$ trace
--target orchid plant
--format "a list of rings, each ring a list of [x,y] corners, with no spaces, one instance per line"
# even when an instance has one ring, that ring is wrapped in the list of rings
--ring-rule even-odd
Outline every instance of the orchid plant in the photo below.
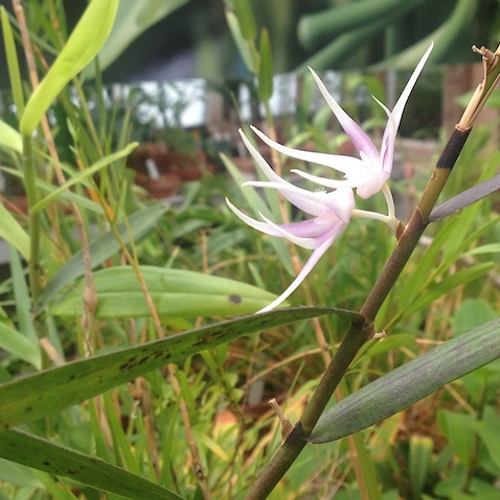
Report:
[[[247,181],[242,185],[276,189],[285,199],[312,218],[294,223],[276,224],[259,212],[262,221],[255,220],[242,212],[226,199],[228,206],[237,216],[251,227],[271,236],[285,238],[295,244],[314,251],[289,287],[275,300],[259,312],[269,311],[284,302],[301,284],[327,250],[346,228],[352,218],[366,218],[384,221],[394,233],[399,222],[396,217],[393,197],[387,183],[392,170],[396,137],[404,109],[410,94],[433,48],[432,43],[417,65],[392,111],[374,97],[376,101],[384,110],[388,118],[379,150],[365,131],[348,115],[331,95],[317,74],[310,69],[322,95],[359,153],[359,157],[313,152],[295,149],[277,143],[253,126],[252,130],[261,140],[276,151],[292,158],[334,169],[343,173],[346,179],[339,180],[318,176],[296,169],[291,171],[310,181],[332,190],[328,193],[323,189],[312,191],[296,186],[277,175],[271,167],[240,129],[240,134],[245,145],[259,168],[269,181]],[[387,203],[387,215],[356,209],[353,188],[361,198],[366,199],[381,191]]]

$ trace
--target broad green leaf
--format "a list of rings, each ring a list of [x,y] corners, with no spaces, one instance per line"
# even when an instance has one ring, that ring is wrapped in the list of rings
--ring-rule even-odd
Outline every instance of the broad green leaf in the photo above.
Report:
[[[8,243],[14,247],[20,252],[24,259],[28,261],[30,260],[30,238],[26,232],[19,223],[0,201],[0,236]]]
[[[233,340],[243,335],[330,313],[343,315],[356,321],[360,320],[359,314],[339,309],[305,307],[278,310],[219,323],[209,326],[173,335],[169,337],[116,351],[87,358],[0,385],[0,429],[7,429],[42,417],[95,396],[170,363],[182,361],[188,356]]]
[[[99,65],[102,70],[106,69],[132,42],[151,26],[186,4],[189,0],[143,0],[134,2],[120,2],[118,8],[115,21],[110,34],[100,52],[99,53]],[[90,77],[94,76],[94,69],[92,65],[86,68],[84,73],[85,77]]]
[[[47,304],[58,292],[84,274],[83,255],[81,251],[79,251],[57,271],[41,294],[36,305],[36,311],[40,311],[44,310]],[[167,209],[168,205],[160,203],[155,204],[134,213],[129,217],[128,224],[123,223],[117,226],[117,230],[124,243],[128,245],[131,236],[137,241],[147,234],[156,223],[161,216]],[[116,253],[120,248],[120,244],[111,230],[109,232],[97,238],[90,243],[90,252],[92,267],[95,267]]]
[[[257,287],[232,280],[187,270],[180,270],[148,266],[141,266],[140,271],[158,313],[160,317],[191,317],[204,316],[239,315],[256,312],[275,300],[276,296]],[[131,266],[118,266],[98,271],[94,274],[94,283],[98,301],[95,316],[100,319],[109,318],[128,318],[149,317],[151,313],[134,270]],[[50,315],[59,315],[82,316],[82,305],[83,283],[79,283],[63,301],[48,309]]]
[[[0,145],[13,150],[17,152],[22,154],[23,149],[22,138],[21,134],[16,130],[5,122],[0,119]]]
[[[158,499],[171,500],[182,500],[182,497],[138,475],[99,459],[56,444],[36,436],[17,430],[8,430],[0,433],[0,457],[8,460],[59,476],[63,476],[92,487],[98,490],[117,494],[129,498],[139,500],[154,500]]]
[[[500,344],[498,340],[500,332],[500,319],[498,318],[479,327],[452,339],[383,376],[337,403],[320,418],[309,439],[312,443],[323,443],[333,441],[362,430],[400,411],[417,401],[431,394],[444,385],[500,357]]]
[[[88,64],[92,61],[104,44],[111,30],[119,4],[118,0],[92,0],[86,9],[54,63],[29,99],[21,119],[20,130],[22,135],[31,135],[48,109],[51,104],[65,86]]]
[[[260,56],[258,80],[258,96],[260,101],[266,101],[271,98],[273,91],[273,70],[271,46],[268,30],[263,29],[261,33],[260,44]]]
[[[54,190],[46,197],[34,205],[31,210],[31,213],[35,214],[41,212],[44,208],[58,197],[62,193],[68,190],[72,186],[85,180],[110,164],[118,160],[127,156],[137,147],[138,143],[131,143],[121,150],[103,158],[84,170],[76,174],[72,175],[70,179],[63,185]]]

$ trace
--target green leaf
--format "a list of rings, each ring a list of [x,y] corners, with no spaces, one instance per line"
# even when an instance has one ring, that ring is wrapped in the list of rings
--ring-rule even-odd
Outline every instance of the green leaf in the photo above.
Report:
[[[490,406],[487,406],[484,411],[483,419],[479,421],[474,422],[473,427],[480,437],[490,455],[490,456],[495,463],[498,469],[500,469],[500,441],[498,438],[498,431],[500,423],[500,418],[495,409]]]
[[[425,436],[412,435],[410,439],[409,468],[409,473],[412,495],[415,500],[420,500],[432,463],[433,442],[432,438]]]
[[[261,101],[266,101],[271,98],[273,91],[273,70],[271,46],[268,30],[262,29],[260,41],[260,58],[258,80],[258,96]]]
[[[473,430],[475,419],[473,415],[454,412],[447,410],[440,410],[438,416],[439,425],[441,430],[456,454],[459,458],[463,465],[468,466],[474,452],[475,446],[475,438]]]
[[[134,213],[129,217],[128,224],[122,223],[118,225],[117,230],[124,243],[128,244],[131,238],[137,241],[150,231],[164,212],[168,209],[168,205],[160,203],[155,204],[140,210]],[[53,299],[58,292],[84,274],[83,255],[80,250],[58,270],[48,284],[41,294],[36,305],[36,311],[43,311],[49,301]],[[90,253],[92,266],[93,268],[100,264],[120,250],[120,244],[111,230],[109,232],[97,238],[90,243]]]
[[[89,4],[54,63],[29,99],[21,119],[20,130],[22,135],[31,135],[48,109],[51,104],[61,91],[86,65],[92,61],[104,44],[111,30],[119,4],[118,0],[92,0]]]
[[[21,154],[23,150],[22,137],[20,133],[12,127],[5,122],[0,119],[0,145],[13,150]]]
[[[440,297],[451,291],[459,286],[470,282],[482,276],[495,267],[495,263],[491,262],[478,264],[457,272],[443,279],[439,282],[431,285],[426,292],[420,295],[411,306],[407,309],[406,314],[411,314],[429,305]]]
[[[278,310],[219,323],[117,351],[87,358],[0,385],[0,429],[7,429],[42,417],[95,396],[170,363],[182,361],[188,356],[233,340],[243,335],[330,313],[340,314],[357,321],[361,317],[356,313],[338,309],[305,307]]]
[[[257,30],[255,20],[250,2],[249,0],[233,0],[233,3],[238,21],[243,37],[248,41],[252,41],[256,39],[257,34]]]
[[[465,332],[497,317],[497,314],[493,307],[484,299],[464,299],[455,313],[452,320],[453,332],[455,336],[460,335]]]
[[[53,474],[66,477],[99,490],[117,494],[129,498],[139,500],[154,500],[158,499],[171,500],[182,500],[183,497],[140,476],[108,463],[96,457],[90,456],[50,442],[39,437],[16,430],[10,430],[0,433],[0,457],[33,468]]]
[[[240,54],[248,70],[253,73],[257,70],[255,69],[252,55],[252,51],[247,41],[242,34],[239,22],[235,13],[229,10],[226,10],[226,20],[232,36]]]
[[[171,269],[149,266],[141,266],[140,271],[158,313],[160,317],[186,317],[232,315],[232,316],[256,312],[275,300],[275,295],[248,284],[192,271]],[[111,318],[128,318],[149,317],[151,313],[134,270],[131,266],[118,266],[98,271],[94,274],[94,283],[98,301],[95,316],[100,319]],[[81,316],[83,312],[82,301],[83,283],[79,283],[64,300],[49,309],[48,313],[52,315],[60,315]]]
[[[41,357],[40,350],[26,337],[12,327],[0,321],[0,348],[31,364],[39,370],[41,367]]]
[[[0,237],[19,251],[25,260],[29,261],[30,257],[30,238],[24,229],[8,210],[4,206],[0,201]]]
[[[142,0],[139,2],[120,2],[118,8],[115,21],[110,34],[100,52],[99,53],[99,63],[101,70],[105,69],[122,54],[125,49],[138,37],[151,26],[186,4],[189,0]],[[89,66],[84,73],[86,78],[94,76],[94,66]]]
[[[333,441],[366,428],[400,411],[417,401],[431,394],[442,386],[500,357],[500,343],[498,339],[500,331],[500,319],[498,318],[457,337],[412,360],[388,374],[368,384],[358,391],[337,403],[320,418],[309,439],[313,443],[323,443]]]
[[[4,7],[0,5],[0,12],[4,46],[8,69],[9,74],[10,86],[12,93],[14,102],[19,116],[21,116],[24,111],[24,103],[23,86],[19,66],[18,56],[14,37],[7,13]],[[20,146],[22,152],[22,143]]]

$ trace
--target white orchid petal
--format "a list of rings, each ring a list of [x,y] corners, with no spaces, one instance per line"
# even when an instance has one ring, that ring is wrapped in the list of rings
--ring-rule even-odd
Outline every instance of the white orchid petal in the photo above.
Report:
[[[295,173],[308,180],[315,183],[332,189],[347,188],[356,188],[360,183],[366,176],[362,175],[356,176],[355,178],[351,178],[343,180],[337,180],[329,179],[319,176],[314,175],[297,169],[292,169],[291,172]]]
[[[367,199],[379,192],[390,177],[390,172],[382,171],[383,172],[378,172],[367,177],[364,182],[358,185],[357,189],[357,193],[362,199]]]
[[[373,142],[363,129],[351,118],[335,100],[328,91],[318,75],[310,68],[309,68],[323,97],[337,118],[340,124],[358,151],[362,151],[370,157],[375,158],[379,156],[379,152]]]
[[[272,140],[255,127],[251,126],[251,129],[269,146],[279,152],[293,158],[331,168],[347,174],[348,172],[357,170],[362,165],[362,161],[358,158],[345,155],[336,155],[325,153],[321,153],[295,149],[282,145]]]
[[[313,252],[304,266],[295,279],[287,289],[275,300],[270,304],[257,312],[261,313],[269,311],[275,308],[287,299],[299,286],[304,280],[324,254],[333,243],[337,239],[347,226],[347,224],[339,223],[333,228],[329,237],[318,246]]]
[[[267,162],[262,156],[259,152],[252,144],[248,139],[242,130],[240,128],[239,132],[243,142],[261,170],[264,174],[270,181],[275,182],[279,184],[290,184],[287,182],[274,172],[274,171]]]
[[[236,207],[226,198],[226,202],[231,211],[239,218],[248,225],[253,228],[265,234],[276,237],[283,237],[281,232],[277,231],[272,227],[271,227],[265,222],[258,221],[247,215],[242,212]]]

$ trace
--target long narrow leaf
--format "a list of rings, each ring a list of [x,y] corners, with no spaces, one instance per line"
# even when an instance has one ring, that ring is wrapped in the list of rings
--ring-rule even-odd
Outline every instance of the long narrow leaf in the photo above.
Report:
[[[180,500],[184,498],[140,476],[108,463],[102,460],[50,442],[39,437],[16,430],[9,430],[0,433],[0,457],[21,464],[56,475],[67,477],[98,490],[114,493],[129,498],[137,500]]]
[[[30,257],[30,238],[24,229],[8,210],[0,202],[0,236],[8,243],[18,250],[25,260],[29,261]]]
[[[162,339],[117,351],[80,360],[30,376],[18,379],[0,386],[0,429],[7,429],[39,418],[90,398],[172,362],[182,361],[188,356],[230,341],[246,334],[330,313],[340,314],[359,322],[359,314],[333,308],[298,308],[284,309],[224,322],[178,334]]]
[[[9,149],[11,149],[21,154],[23,150],[22,138],[21,134],[16,130],[5,122],[0,119],[0,145]]]
[[[360,431],[400,411],[419,400],[431,394],[444,385],[475,370],[500,357],[500,318],[497,318],[441,345],[409,362],[378,379],[337,403],[320,418],[309,439],[313,443],[323,443],[330,442]]]

